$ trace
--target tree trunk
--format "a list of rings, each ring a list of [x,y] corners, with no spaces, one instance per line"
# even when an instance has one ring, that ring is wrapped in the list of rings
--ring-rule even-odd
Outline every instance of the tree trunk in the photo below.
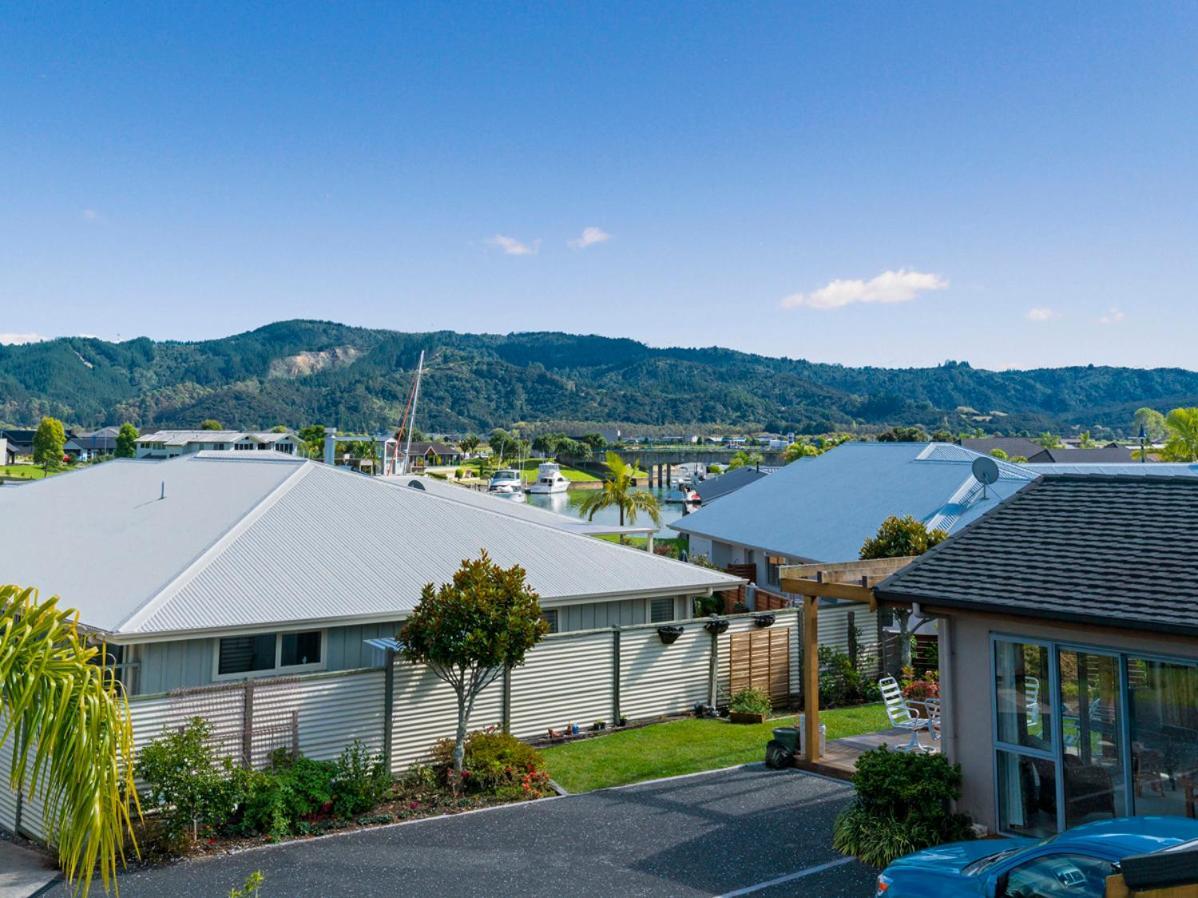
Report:
[[[458,692],[458,718],[453,757],[453,764],[455,779],[460,781],[460,777],[463,766],[466,735],[467,735],[468,713],[465,692]]]
[[[895,616],[899,626],[900,660],[900,667],[909,667],[912,663],[912,657],[911,644],[912,634],[909,628],[909,624],[911,612],[907,610],[895,610]]]
[[[618,507],[619,507],[619,523],[622,528],[625,522],[625,512],[624,507],[621,503]]]

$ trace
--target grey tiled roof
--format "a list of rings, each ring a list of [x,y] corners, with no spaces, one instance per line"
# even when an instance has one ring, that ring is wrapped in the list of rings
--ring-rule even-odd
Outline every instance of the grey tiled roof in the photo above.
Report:
[[[877,587],[879,600],[894,602],[910,602],[1166,632],[1198,634],[1198,478],[1066,476],[1042,477]]]

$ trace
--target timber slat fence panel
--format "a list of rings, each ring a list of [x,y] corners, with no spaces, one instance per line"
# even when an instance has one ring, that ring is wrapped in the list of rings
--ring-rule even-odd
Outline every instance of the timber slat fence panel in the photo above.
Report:
[[[733,634],[729,642],[730,691],[734,695],[745,688],[756,688],[766,692],[777,708],[786,707],[790,701],[792,642],[792,628],[775,625],[769,628]]]

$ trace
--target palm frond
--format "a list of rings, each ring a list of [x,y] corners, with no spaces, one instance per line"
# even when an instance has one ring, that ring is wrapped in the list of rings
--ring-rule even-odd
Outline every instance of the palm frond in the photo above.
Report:
[[[56,847],[63,872],[85,897],[98,869],[105,891],[114,887],[118,863],[124,864],[125,835],[132,837],[132,812],[140,813],[133,778],[133,732],[126,695],[100,651],[80,634],[75,612],[59,609],[57,596],[39,603],[36,589],[0,585],[0,709],[6,722],[0,733],[0,751],[12,741],[11,782],[0,784],[43,799],[47,837]]]

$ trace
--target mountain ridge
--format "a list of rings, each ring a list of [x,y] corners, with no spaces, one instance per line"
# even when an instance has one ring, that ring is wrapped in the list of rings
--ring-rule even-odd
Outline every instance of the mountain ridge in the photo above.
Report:
[[[141,428],[194,426],[207,417],[241,429],[324,422],[348,429],[379,430],[393,427],[402,409],[421,349],[429,354],[418,425],[431,431],[482,431],[519,422],[611,422],[650,429],[675,426],[700,429],[720,426],[806,432],[905,425],[974,427],[978,416],[956,411],[965,407],[999,415],[981,423],[986,429],[1011,432],[1095,426],[1127,431],[1135,408],[1198,405],[1198,372],[1175,368],[1140,369],[1093,365],[1006,371],[976,369],[961,361],[923,368],[858,367],[758,355],[725,348],[651,347],[633,339],[546,332],[466,334],[449,331],[414,333],[355,327],[327,321],[295,319],[204,341],[156,341],[143,337],[119,343],[88,337],[69,337],[18,346],[0,346],[0,419],[13,424],[31,423],[48,413],[81,428],[132,421]]]

